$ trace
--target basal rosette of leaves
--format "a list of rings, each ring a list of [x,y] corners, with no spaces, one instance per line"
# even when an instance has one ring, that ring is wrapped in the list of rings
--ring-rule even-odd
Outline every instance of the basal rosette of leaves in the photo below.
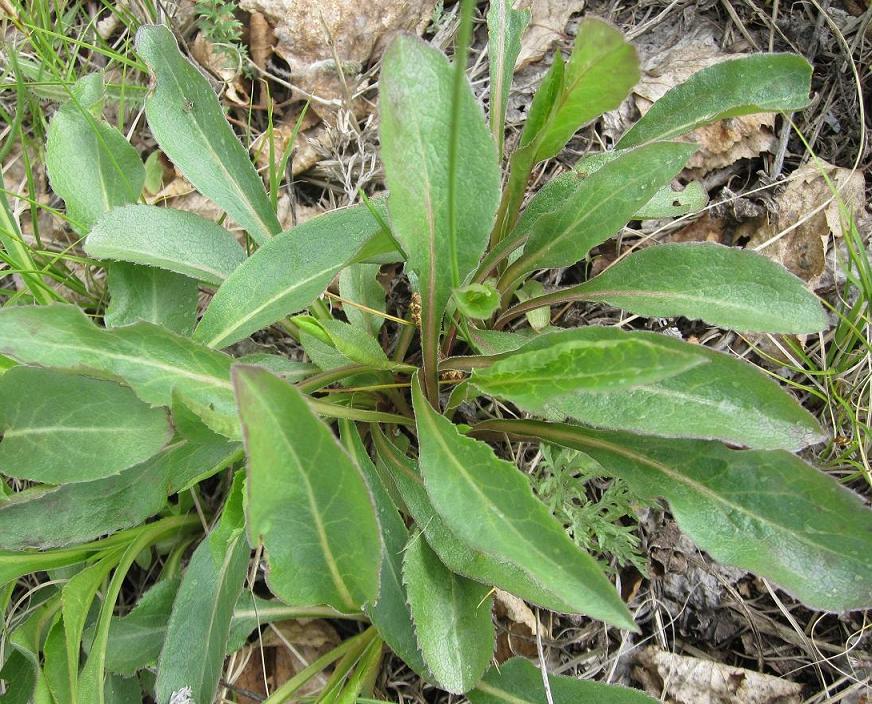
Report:
[[[683,531],[714,558],[765,577],[812,608],[839,611],[872,606],[872,514],[858,497],[793,453],[822,439],[817,421],[777,384],[745,361],[664,335],[606,327],[560,329],[548,325],[547,307],[575,300],[603,302],[641,316],[680,316],[743,332],[816,333],[829,324],[819,301],[788,271],[752,252],[705,244],[652,244],[575,287],[547,292],[531,276],[543,269],[573,265],[635,218],[677,215],[671,185],[696,147],[682,136],[721,117],[802,109],[808,102],[811,66],[794,54],[753,55],[711,66],[668,92],[614,147],[546,184],[521,207],[533,167],[558,154],[576,131],[620,104],[640,76],[636,52],[615,27],[585,17],[569,56],[558,54],[534,98],[518,145],[503,155],[505,104],[527,14],[495,0],[488,15],[491,97],[487,118],[465,75],[474,3],[464,1],[453,61],[421,39],[399,35],[385,52],[380,81],[381,150],[388,196],[329,212],[283,233],[261,180],[205,78],[184,58],[166,26],[143,26],[136,47],[153,76],[144,111],[152,136],[181,173],[246,231],[247,248],[225,227],[186,212],[140,203],[145,171],[139,153],[103,117],[104,87],[98,73],[80,79],[49,125],[46,160],[51,183],[90,256],[108,271],[108,305],[95,315],[62,303],[9,305],[0,310],[0,352],[8,363],[0,379],[0,473],[28,484],[0,501],[0,593],[8,607],[18,578],[42,571],[55,576],[9,633],[0,675],[22,701],[96,703],[134,700],[143,687],[162,704],[181,691],[200,704],[214,700],[225,656],[269,621],[316,616],[359,621],[361,630],[317,662],[335,668],[321,702],[368,698],[386,646],[429,682],[478,703],[546,701],[539,670],[521,659],[491,669],[494,643],[490,593],[495,586],[546,609],[589,616],[621,629],[636,630],[632,615],[596,559],[579,548],[532,490],[527,476],[488,443],[496,438],[543,441],[583,452],[645,499],[665,501]],[[385,316],[384,292],[374,280],[381,264],[402,262],[420,300],[420,322]],[[312,363],[263,354],[236,358],[227,348],[270,325],[297,339]],[[553,677],[555,702],[651,702],[631,690]],[[142,559],[155,562],[153,583],[128,614],[114,612],[128,569]],[[453,422],[458,403],[481,395],[515,410],[513,418],[484,417],[472,428]],[[227,497],[205,530],[188,491],[211,477]],[[268,600],[248,590],[254,551],[263,559]],[[347,307],[331,311],[319,299],[336,276]],[[297,676],[270,695],[269,703],[291,696],[307,679]],[[385,350],[388,328],[405,342]],[[198,320],[198,292],[210,300]]]

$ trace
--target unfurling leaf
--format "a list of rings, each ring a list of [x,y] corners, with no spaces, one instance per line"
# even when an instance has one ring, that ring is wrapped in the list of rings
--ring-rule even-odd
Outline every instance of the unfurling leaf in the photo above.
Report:
[[[594,559],[576,546],[543,504],[533,496],[528,479],[513,465],[496,457],[490,447],[472,438],[462,436],[455,425],[435,411],[424,398],[417,380],[413,385],[413,397],[418,429],[421,472],[427,493],[435,509],[453,532],[470,545],[522,570],[578,611],[625,628],[636,629],[630,613]]]
[[[468,318],[482,320],[490,318],[496,311],[500,304],[500,294],[492,285],[472,283],[454,291],[454,300],[459,311]]]
[[[115,382],[95,379],[55,370],[33,367],[14,367],[0,377],[0,426],[3,438],[0,444],[0,471],[8,476],[55,484],[89,481],[116,474],[155,455],[170,439],[172,432],[165,409],[151,407],[139,400],[131,389]]]
[[[403,575],[418,641],[426,663],[441,688],[458,695],[472,688],[490,663],[494,646],[494,629],[491,616],[492,598],[488,587],[451,572],[438,558],[421,535],[412,536],[404,550]]]
[[[373,501],[359,467],[338,443],[329,427],[315,416],[301,392],[262,368],[239,365],[234,367],[233,376],[248,461],[248,529],[253,544],[262,541],[267,553],[270,587],[274,594],[290,605],[328,604],[341,611],[354,611],[377,599],[382,547]]]

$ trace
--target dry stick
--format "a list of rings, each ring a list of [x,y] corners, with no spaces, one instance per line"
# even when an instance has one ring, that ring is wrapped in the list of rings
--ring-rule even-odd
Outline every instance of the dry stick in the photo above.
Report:
[[[552,695],[550,685],[541,637],[541,624],[538,607],[536,607],[536,639],[537,651],[546,698],[547,704],[554,704]]]

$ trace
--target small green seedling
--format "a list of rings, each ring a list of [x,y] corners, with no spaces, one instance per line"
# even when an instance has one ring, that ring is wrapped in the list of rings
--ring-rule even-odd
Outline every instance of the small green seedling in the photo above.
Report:
[[[347,702],[370,698],[385,644],[423,678],[476,704],[547,701],[539,671],[521,659],[491,669],[494,639],[490,597],[494,586],[555,612],[585,615],[621,629],[637,630],[632,615],[601,566],[532,492],[529,477],[504,458],[507,439],[565,448],[643,503],[665,502],[683,531],[714,558],[765,577],[813,608],[839,611],[872,606],[872,514],[854,494],[792,453],[822,439],[817,421],[774,382],[743,360],[668,336],[612,327],[552,327],[549,307],[573,301],[602,302],[642,317],[686,317],[742,332],[816,333],[829,324],[819,301],[788,271],[753,252],[707,244],[652,244],[627,255],[602,273],[573,286],[548,291],[534,276],[542,270],[574,265],[636,218],[668,218],[701,208],[699,183],[676,193],[671,185],[696,147],[683,136],[702,124],[750,113],[800,110],[807,105],[811,67],[798,55],[772,54],[738,58],[704,69],[664,95],[609,151],[589,156],[524,200],[533,168],[560,153],[574,132],[620,104],[640,77],[636,52],[612,25],[587,17],[567,58],[558,53],[533,101],[519,139],[504,156],[505,109],[514,65],[529,16],[495,0],[489,12],[490,112],[487,119],[465,76],[474,2],[464,0],[454,62],[423,40],[401,35],[386,49],[380,82],[381,146],[388,196],[324,214],[284,233],[262,180],[230,127],[209,84],[184,57],[166,26],[141,27],[136,48],[153,75],[144,111],[153,137],[180,172],[247,234],[245,248],[227,228],[196,215],[140,202],[146,172],[136,150],[102,118],[103,85],[100,75],[83,77],[49,126],[47,172],[90,256],[108,271],[108,305],[93,319],[73,304],[13,305],[0,309],[0,354],[11,360],[0,380],[0,470],[6,477],[38,482],[0,502],[0,590],[8,606],[17,578],[46,570],[52,578],[11,621],[1,678],[26,700],[87,703],[138,700],[143,687],[158,701],[213,702],[226,657],[260,625],[294,617],[340,617],[368,625],[273,692],[266,702],[284,701],[331,663],[335,667],[318,701]],[[554,676],[549,682],[554,702],[651,702],[645,694]],[[300,342],[309,363],[269,354],[236,356],[232,345],[271,325]],[[412,320],[388,313],[377,275],[385,263],[403,263],[416,297]],[[133,564],[152,565],[150,588],[123,617],[115,609],[124,579]],[[218,516],[196,499],[201,481],[226,500]],[[253,549],[264,566],[268,600],[243,586],[264,573],[249,566]],[[211,294],[203,316],[197,316],[200,291]],[[339,276],[339,295],[324,291]]]

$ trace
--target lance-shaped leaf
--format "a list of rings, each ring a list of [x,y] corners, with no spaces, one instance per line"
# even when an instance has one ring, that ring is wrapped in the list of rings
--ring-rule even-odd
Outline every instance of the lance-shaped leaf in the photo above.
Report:
[[[145,178],[145,170],[136,149],[130,145],[121,133],[102,119],[103,81],[101,74],[91,74],[79,80],[73,87],[70,101],[60,108],[49,125],[46,148],[46,166],[53,191],[64,200],[73,227],[82,234],[87,233],[101,215],[116,206],[135,202],[141,193]]]
[[[119,327],[142,321],[152,323],[181,335],[190,336],[196,322],[198,299],[198,285],[196,280],[163,269],[120,262],[116,262],[107,267],[107,281],[110,299],[104,314],[104,321],[107,327]]]
[[[627,148],[659,140],[669,139],[689,132],[697,127],[722,119],[757,113],[800,110],[808,105],[812,67],[803,57],[793,54],[758,54],[725,61],[698,71],[686,81],[674,87],[653,104],[652,108],[618,141],[617,148]]]
[[[185,440],[176,440],[145,462],[125,470],[121,474],[89,482],[82,482],[54,487],[37,487],[15,494],[0,504],[0,549],[20,551],[31,548],[45,549],[79,544],[141,523],[158,512],[165,506],[168,494],[174,493],[198,475],[216,473],[239,456],[239,446],[215,435],[215,442],[195,443]]]
[[[193,213],[169,208],[138,204],[114,208],[100,217],[86,239],[85,252],[97,258],[123,261],[161,268],[214,285],[220,285],[245,259],[245,252],[231,233],[213,222]]]
[[[426,663],[441,688],[456,694],[466,692],[474,686],[490,663],[494,646],[494,626],[491,618],[492,600],[487,586],[453,573],[442,563],[421,535],[412,536],[404,550],[403,575],[418,641]]]
[[[240,471],[235,478],[218,524],[195,551],[185,572],[175,600],[159,662],[155,691],[158,704],[169,704],[172,694],[188,686],[194,702],[210,702],[214,699],[222,669],[233,611],[241,592],[250,554],[244,530],[243,491],[244,474]]]
[[[426,401],[416,378],[413,384],[413,399],[417,420],[421,474],[433,506],[452,531],[470,545],[498,559],[512,564],[531,574],[538,582],[548,584],[550,591],[569,603],[579,604],[579,611],[624,628],[635,629],[631,615],[595,560],[576,546],[544,505],[534,497],[527,477],[511,464],[496,457],[489,446],[472,438],[462,436],[452,423],[434,410]]]
[[[295,316],[294,321],[301,330],[321,341],[331,346],[349,360],[373,369],[390,370],[409,366],[389,360],[380,343],[363,329],[355,327],[348,323],[333,319],[320,321],[308,315]]]
[[[46,153],[46,168],[54,191],[64,199],[72,226],[81,234],[86,234],[100,217],[112,209],[137,202],[145,180],[145,170],[137,152],[119,131],[104,121],[101,114],[104,92],[101,74],[92,74],[77,81],[71,92],[71,101],[60,108],[49,126]],[[145,270],[132,266],[116,267],[109,276],[110,305],[106,315],[107,325],[128,324],[138,319],[169,322],[178,332],[190,332],[196,312],[196,287],[182,277],[167,273],[160,277],[164,286],[152,287],[147,293],[142,287],[152,279]]]
[[[751,365],[728,355],[655,333],[636,332],[639,337],[658,336],[657,344],[678,353],[691,351],[707,358],[707,363],[655,382],[639,384],[626,389],[591,393],[580,391],[539,402],[532,398],[524,399],[523,409],[558,421],[570,418],[601,427],[635,431],[670,437],[693,437],[723,440],[760,449],[797,449],[821,440],[821,429],[815,418],[775,383]],[[569,340],[588,335],[588,328],[562,331],[536,337],[519,349],[526,354],[548,349],[559,339]]]
[[[180,52],[175,38],[166,26],[146,26],[139,28],[136,37],[136,49],[152,73],[152,89],[146,100],[146,116],[152,133],[161,148],[185,176],[201,193],[214,201],[245,229],[261,245],[279,232],[281,228],[262,183],[245,149],[236,137],[225,118],[221,106],[208,81]]]
[[[338,272],[350,262],[360,260],[391,246],[385,235],[381,224],[363,204],[348,208],[332,211],[304,223],[274,239],[262,247],[235,270],[219,288],[209,305],[193,337],[212,347],[225,347],[246,337],[256,331],[306,307],[323,292]],[[379,213],[384,212],[384,206],[374,200],[373,205]]]
[[[522,200],[531,169],[535,164],[558,154],[575,132],[588,122],[619,105],[639,79],[639,65],[635,50],[613,26],[594,18],[587,18],[580,24],[571,56],[565,64],[559,52],[533,99],[517,151],[512,155],[511,170],[501,206],[498,228],[503,235],[511,228]]]
[[[148,323],[141,323],[109,330],[96,327],[78,307],[68,305],[6,307],[0,310],[0,352],[22,363],[84,370],[124,380],[142,400],[149,404],[170,406],[173,390],[181,391],[191,407],[210,410],[204,420],[217,432],[236,438],[239,434],[229,372],[233,358]]]
[[[515,657],[496,668],[491,669],[473,691],[467,694],[471,704],[550,704],[544,685],[542,672],[526,658]],[[641,692],[616,685],[609,685],[568,676],[548,675],[549,688],[554,702],[578,704],[655,704],[656,700]]]
[[[380,82],[381,147],[389,191],[388,204],[394,233],[407,254],[409,267],[417,275],[422,302],[422,337],[426,366],[435,365],[442,316],[453,288],[460,286],[479,260],[485,248],[499,199],[500,175],[495,147],[471,88],[464,79],[459,91],[454,91],[454,70],[442,53],[416,37],[402,36],[395,39],[385,54]],[[447,156],[452,152],[460,157],[452,161]],[[435,379],[435,371],[427,379]]]
[[[576,426],[528,421],[491,421],[481,427],[542,439],[583,451],[598,461],[610,475],[622,477],[640,497],[665,497],[680,527],[702,548],[720,562],[735,565],[769,578],[813,608],[838,611],[872,606],[872,513],[854,493],[790,453],[779,451],[732,450],[717,442],[664,440],[625,433],[598,431]]]
[[[400,452],[378,429],[374,429],[373,436],[378,452],[378,459],[385,475],[390,477],[409,513],[439,558],[451,571],[487,585],[497,586],[530,602],[561,613],[575,613],[576,608],[548,591],[548,585],[535,581],[526,572],[511,564],[500,561],[464,542],[450,530],[443,519],[434,510],[424,487],[423,480],[411,460]]]
[[[530,21],[531,14],[529,10],[519,10],[513,9],[511,0],[495,0],[490,6],[487,16],[488,36],[488,50],[490,85],[489,122],[497,149],[498,156],[502,158],[505,124],[505,116],[515,64],[521,48],[521,37]]]
[[[377,278],[381,267],[377,264],[366,263],[360,262],[347,267],[339,274],[339,290],[342,297],[348,304],[343,303],[343,310],[349,322],[356,327],[365,330],[373,336],[377,335],[383,324],[385,319],[375,313],[370,312],[351,304],[356,303],[371,310],[384,313],[386,308],[385,297],[385,290]]]
[[[248,461],[248,529],[253,543],[263,542],[268,557],[270,591],[290,605],[328,604],[342,611],[354,611],[377,599],[382,547],[373,501],[359,467],[340,446],[329,427],[314,415],[300,391],[261,368],[239,365],[234,367],[233,376]]]
[[[379,594],[375,603],[366,606],[365,611],[385,641],[404,662],[421,676],[427,677],[427,670],[418,648],[418,644],[408,605],[408,598],[403,581],[403,553],[409,538],[408,531],[364,446],[359,433],[352,422],[343,419],[340,423],[342,441],[364,474],[373,496],[384,546],[384,557],[381,565]]]
[[[570,265],[585,257],[591,248],[607,239],[627,223],[641,206],[646,204],[654,194],[677,174],[695,148],[691,145],[671,143],[656,143],[637,150],[629,151],[605,164],[594,173],[578,182],[578,186],[564,201],[560,208],[537,219],[530,224],[530,231],[522,256],[512,265],[504,278],[506,284],[513,282],[519,275],[534,269]]]
[[[799,279],[781,266],[756,253],[715,244],[689,243],[649,247],[627,257],[588,282],[562,290],[562,300],[603,301],[636,314],[651,317],[669,317],[682,316],[692,319],[701,319],[710,324],[742,331],[789,333],[808,333],[823,330],[828,324],[821,304]]]
[[[705,363],[707,359],[690,347],[680,351],[655,336],[634,333],[612,328],[588,327],[573,330],[571,334],[555,334],[548,337],[550,344],[540,344],[532,351],[521,350],[505,356],[486,368],[474,370],[471,383],[484,393],[501,397],[523,405],[541,406],[551,399],[579,391],[609,391],[659,381]]]
[[[9,476],[54,484],[88,481],[115,474],[154,455],[171,439],[172,431],[165,409],[151,407],[137,398],[131,389],[114,382],[95,379],[56,370],[33,367],[15,367],[0,377],[0,426],[3,436],[0,446],[0,471]]]

